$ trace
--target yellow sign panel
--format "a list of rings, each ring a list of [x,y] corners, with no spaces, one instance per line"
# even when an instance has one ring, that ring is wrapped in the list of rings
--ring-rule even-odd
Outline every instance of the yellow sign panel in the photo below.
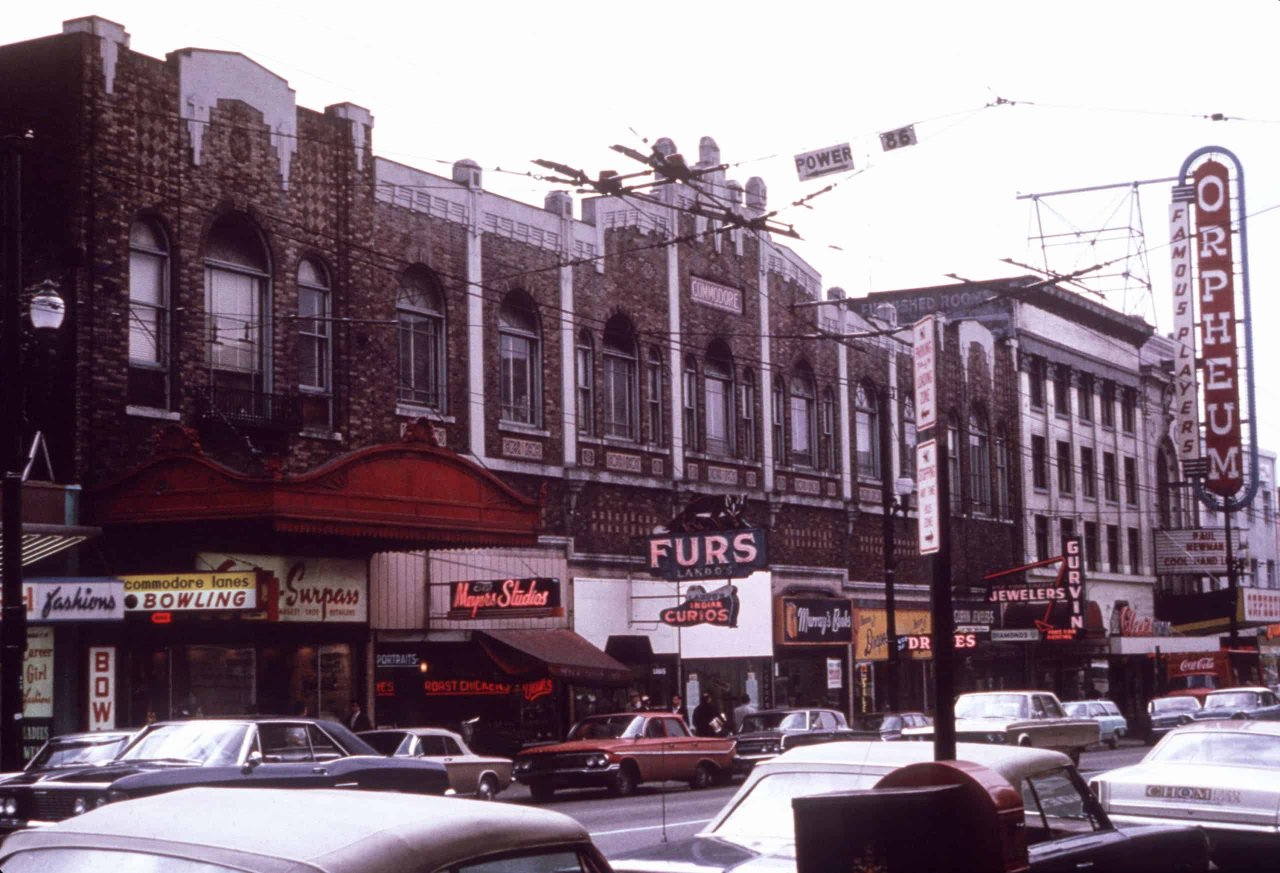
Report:
[[[855,615],[854,659],[861,661],[884,661],[888,659],[887,629],[887,614],[885,610],[857,609]],[[895,633],[900,638],[922,637],[931,634],[931,612],[924,610],[895,610]],[[928,659],[930,655],[928,651],[906,649],[902,651],[902,658],[922,660]]]
[[[185,573],[123,576],[126,611],[251,610],[257,607],[257,572],[249,572]]]

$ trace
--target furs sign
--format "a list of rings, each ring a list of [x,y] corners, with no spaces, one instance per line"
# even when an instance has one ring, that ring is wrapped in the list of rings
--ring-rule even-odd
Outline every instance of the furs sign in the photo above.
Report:
[[[749,576],[754,571],[768,566],[765,530],[756,528],[690,533],[669,533],[650,536],[645,539],[647,572],[651,575],[673,581],[690,581],[708,579],[729,579]]]

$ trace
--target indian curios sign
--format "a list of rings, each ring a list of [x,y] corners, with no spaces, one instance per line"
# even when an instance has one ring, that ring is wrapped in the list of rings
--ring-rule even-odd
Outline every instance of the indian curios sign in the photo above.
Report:
[[[733,628],[737,626],[737,619],[740,608],[740,603],[736,586],[729,584],[708,592],[700,585],[691,585],[687,591],[685,601],[678,606],[662,610],[659,617],[661,622],[669,626],[686,627],[702,624]]]

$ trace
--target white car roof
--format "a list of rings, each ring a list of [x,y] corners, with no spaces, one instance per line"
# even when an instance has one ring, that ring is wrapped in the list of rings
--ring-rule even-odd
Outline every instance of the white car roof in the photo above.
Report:
[[[1238,686],[1219,689],[1215,689],[1209,692],[1209,696],[1238,692],[1263,693],[1270,693],[1271,689],[1263,686]]]
[[[476,804],[469,800],[397,793],[326,789],[209,788],[202,786],[108,805],[48,827],[17,832],[4,842],[0,860],[21,849],[53,846],[146,848],[216,863],[237,856],[242,864],[250,854],[280,859],[325,873],[431,870],[460,860],[507,850],[589,840],[585,827],[561,813],[510,804]],[[280,863],[252,862],[243,869],[280,869]]]
[[[1209,719],[1192,721],[1177,728],[1175,733],[1202,732],[1235,733],[1250,733],[1280,736],[1280,722],[1267,720],[1241,719],[1224,719]]]
[[[757,764],[755,770],[762,773],[774,771],[807,771],[815,769],[815,765],[834,766],[854,772],[890,769],[933,760],[934,746],[932,742],[916,741],[884,743],[844,741],[797,747],[771,760]],[[1028,774],[1069,765],[1071,760],[1065,754],[1051,750],[995,744],[957,743],[957,759],[974,762],[998,772],[1014,785]]]

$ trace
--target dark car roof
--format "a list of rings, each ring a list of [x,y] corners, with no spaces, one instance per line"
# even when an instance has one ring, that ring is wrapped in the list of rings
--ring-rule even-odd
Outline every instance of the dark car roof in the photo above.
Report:
[[[341,723],[326,719],[303,717],[247,715],[248,716],[217,716],[194,719],[179,719],[157,722],[140,731],[131,746],[144,736],[159,727],[206,722],[241,724],[254,724],[277,723],[297,724],[301,723],[318,725],[344,746],[351,755],[359,755],[382,756],[374,748]]]
[[[153,851],[225,863],[237,854],[247,870],[283,868],[268,857],[293,862],[286,868],[341,873],[386,873],[403,870],[433,870],[452,861],[515,848],[588,841],[586,828],[561,813],[509,804],[485,804],[483,810],[468,800],[393,793],[321,789],[316,790],[192,788],[185,790],[108,805],[48,827],[15,833],[6,840],[0,860],[17,850],[50,845],[142,847],[151,842]]]

